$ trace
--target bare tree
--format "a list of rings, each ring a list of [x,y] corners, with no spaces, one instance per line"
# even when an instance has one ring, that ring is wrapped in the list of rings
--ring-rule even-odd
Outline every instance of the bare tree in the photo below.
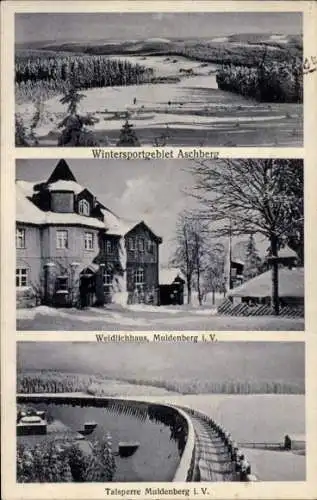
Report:
[[[176,249],[171,260],[171,264],[179,267],[186,278],[187,292],[187,303],[191,304],[193,285],[197,289],[199,305],[201,305],[203,300],[202,279],[206,264],[206,253],[207,249],[206,242],[207,228],[206,224],[202,223],[196,213],[185,213],[180,215],[177,223],[176,234]]]
[[[223,244],[218,243],[211,246],[205,256],[205,261],[206,263],[203,272],[202,288],[203,298],[210,292],[212,293],[212,304],[215,304],[215,296],[216,292],[224,292],[225,288],[225,284],[224,280],[225,276],[225,258],[226,254],[225,249]]]
[[[261,233],[269,240],[272,263],[272,300],[275,314],[279,315],[278,274],[278,251],[280,247],[287,243],[303,255],[303,236],[304,232],[303,217],[304,208],[303,187],[303,160],[295,159],[231,159],[212,162],[197,162],[193,165],[192,169],[196,182],[193,196],[200,201],[201,205],[200,215],[203,220],[213,221],[215,234],[226,237],[229,233],[237,235]]]

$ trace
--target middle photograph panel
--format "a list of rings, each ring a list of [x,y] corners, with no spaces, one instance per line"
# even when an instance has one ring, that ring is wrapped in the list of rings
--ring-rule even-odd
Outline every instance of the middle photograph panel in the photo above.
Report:
[[[234,159],[193,161],[189,160],[98,160],[30,159],[16,161],[16,297],[18,330],[186,331],[253,330],[304,330],[304,242],[303,161],[298,159]]]

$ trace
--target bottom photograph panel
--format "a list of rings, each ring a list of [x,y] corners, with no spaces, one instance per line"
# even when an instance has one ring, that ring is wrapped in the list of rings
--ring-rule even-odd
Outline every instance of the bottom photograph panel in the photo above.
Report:
[[[250,481],[303,481],[306,475],[305,438],[305,346],[303,342],[217,342],[211,343],[182,344],[164,343],[98,344],[87,342],[19,342],[17,346],[17,417],[16,421],[17,447],[17,483],[60,482],[149,482]]]

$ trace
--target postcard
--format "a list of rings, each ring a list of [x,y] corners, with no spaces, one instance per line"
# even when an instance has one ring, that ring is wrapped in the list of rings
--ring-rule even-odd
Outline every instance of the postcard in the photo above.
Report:
[[[1,2],[1,334],[2,491],[4,500],[141,500],[316,499],[317,431],[316,318],[316,145],[317,11],[315,2],[236,0],[167,2],[163,1],[76,1],[15,0]]]

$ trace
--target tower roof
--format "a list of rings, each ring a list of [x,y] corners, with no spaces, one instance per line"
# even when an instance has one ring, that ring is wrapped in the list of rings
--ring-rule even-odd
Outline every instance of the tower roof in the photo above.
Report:
[[[66,161],[64,159],[60,159],[55,168],[47,181],[48,184],[58,182],[56,181],[62,180],[71,181],[78,182],[70,169],[70,168]]]

